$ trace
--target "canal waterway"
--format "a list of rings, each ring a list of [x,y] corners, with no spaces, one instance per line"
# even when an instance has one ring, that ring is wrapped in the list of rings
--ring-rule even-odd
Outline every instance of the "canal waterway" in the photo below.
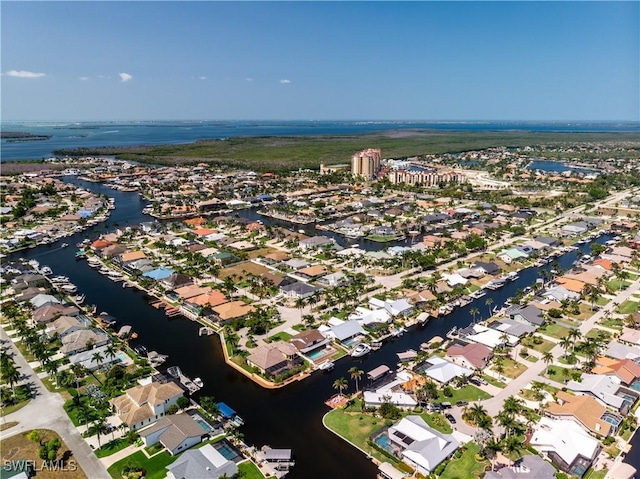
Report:
[[[330,410],[323,402],[336,392],[332,386],[336,378],[345,377],[349,382],[349,390],[354,387],[347,370],[355,365],[366,372],[382,364],[394,367],[398,360],[396,354],[410,348],[417,349],[421,343],[435,336],[445,336],[452,327],[465,327],[472,322],[471,308],[477,307],[480,313],[476,318],[487,318],[492,307],[499,307],[519,290],[533,284],[539,276],[538,268],[528,268],[520,272],[519,278],[496,291],[487,290],[487,295],[443,318],[432,320],[362,358],[345,358],[337,362],[335,369],[330,373],[315,372],[307,379],[276,390],[266,390],[225,364],[218,336],[198,337],[199,324],[181,317],[169,318],[161,311],[151,307],[145,293],[132,288],[123,288],[75,258],[75,248],[59,248],[63,240],[73,245],[87,237],[92,238],[117,226],[133,225],[151,219],[140,211],[146,203],[135,193],[115,191],[101,185],[73,179],[73,183],[114,198],[116,207],[108,221],[53,244],[15,253],[10,259],[22,257],[36,260],[51,267],[55,275],[66,275],[86,297],[85,303],[97,305],[97,312],[105,311],[116,317],[120,325],[129,323],[139,335],[139,342],[148,348],[169,356],[165,366],[178,365],[187,376],[203,378],[204,386],[199,394],[210,395],[231,405],[246,422],[242,429],[246,443],[258,446],[268,444],[274,447],[292,448],[297,462],[288,477],[309,479],[333,477],[375,477],[376,468],[364,455],[325,429],[322,424],[322,416]],[[557,258],[561,268],[568,268],[577,259],[577,250]],[[589,253],[589,244],[579,245],[583,252]],[[603,243],[610,237],[602,236],[596,240]],[[494,300],[487,306],[487,298]],[[542,268],[550,269],[550,263]]]

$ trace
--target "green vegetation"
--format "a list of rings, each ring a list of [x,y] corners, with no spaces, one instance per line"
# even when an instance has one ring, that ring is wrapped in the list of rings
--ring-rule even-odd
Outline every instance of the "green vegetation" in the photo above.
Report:
[[[560,339],[567,336],[569,329],[556,323],[548,323],[539,328],[540,332],[545,335]]]
[[[423,413],[419,415],[425,420],[425,421],[429,426],[443,433],[448,434],[452,433],[452,427],[442,414],[438,413]]]
[[[438,398],[438,402],[449,402],[453,403],[464,400],[465,401],[470,402],[487,399],[491,397],[489,394],[472,385],[466,385],[459,389],[451,389],[453,396],[445,396],[443,391],[439,391]]]
[[[264,476],[253,462],[247,461],[238,464],[238,469],[241,474],[243,479],[263,479]]]
[[[452,153],[505,145],[518,146],[543,143],[549,145],[571,142],[598,141],[634,139],[633,134],[526,132],[415,131],[411,134],[397,135],[393,132],[387,132],[357,135],[340,135],[289,137],[240,137],[223,140],[206,140],[184,145],[174,145],[97,148],[53,151],[53,155],[70,156],[115,154],[118,158],[153,164],[187,164],[205,161],[216,164],[261,171],[286,171],[302,168],[317,168],[321,162],[328,164],[347,163],[354,152],[376,145],[383,150],[385,157],[404,157],[429,154]]]
[[[460,456],[456,455],[446,466],[443,473],[440,476],[441,479],[450,479],[463,478],[467,479],[476,478],[481,478],[484,474],[485,466],[489,464],[488,461],[479,462],[476,458],[476,456],[479,452],[480,446],[470,441],[464,448],[464,450]]]
[[[158,454],[151,458],[147,458],[142,451],[138,451],[127,457],[122,459],[111,466],[107,470],[113,479],[120,479],[127,471],[138,470],[142,470],[146,471],[145,477],[148,479],[163,479],[166,475],[166,466],[172,463],[177,458],[172,456],[166,451]]]
[[[118,438],[111,441],[101,447],[95,451],[96,456],[99,458],[105,457],[113,454],[125,448],[129,445],[129,441],[125,438]]]
[[[366,414],[350,413],[336,409],[324,416],[324,425],[343,438],[382,461],[388,461],[388,457],[368,445],[368,441],[370,436],[384,425],[384,420],[380,418],[376,418]]]
[[[15,397],[13,404],[8,404],[0,409],[0,417],[10,414],[20,409],[28,404],[32,398],[31,391],[27,385],[23,385],[15,387]]]
[[[637,301],[626,300],[618,306],[617,311],[618,313],[628,315],[637,312],[640,305],[640,303],[636,302]]]
[[[484,374],[483,373],[482,377],[486,382],[494,386],[500,388],[502,388],[507,387],[505,383],[496,379],[491,376]]]

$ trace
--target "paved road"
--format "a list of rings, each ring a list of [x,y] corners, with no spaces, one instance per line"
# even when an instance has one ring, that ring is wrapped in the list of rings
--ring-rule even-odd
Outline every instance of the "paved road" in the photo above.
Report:
[[[68,448],[73,452],[75,459],[89,479],[111,479],[103,465],[98,459],[69,418],[63,408],[63,400],[59,394],[48,391],[44,385],[2,328],[0,328],[0,339],[9,339],[10,347],[13,351],[16,365],[26,378],[22,381],[31,385],[32,391],[36,391],[36,397],[28,405],[17,411],[4,417],[3,422],[17,421],[18,425],[0,432],[0,441],[19,433],[36,429],[49,429],[58,433]]]

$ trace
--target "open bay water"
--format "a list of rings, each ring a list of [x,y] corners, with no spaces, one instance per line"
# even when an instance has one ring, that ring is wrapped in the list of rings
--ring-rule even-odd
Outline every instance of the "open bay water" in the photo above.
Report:
[[[479,308],[477,319],[487,318],[490,308],[499,307],[519,290],[533,284],[539,276],[539,268],[528,268],[521,271],[518,279],[495,291],[487,290],[486,296],[439,319],[433,319],[424,326],[413,328],[407,333],[362,358],[347,357],[338,361],[333,372],[314,372],[311,377],[281,389],[265,390],[225,364],[218,336],[198,337],[199,324],[181,317],[169,318],[162,311],[151,307],[145,293],[113,282],[87,265],[86,261],[75,259],[75,247],[60,248],[63,241],[73,245],[87,238],[94,238],[118,225],[134,225],[150,219],[140,211],[146,203],[137,193],[114,191],[102,185],[66,178],[70,182],[114,198],[116,207],[108,221],[50,245],[46,245],[13,254],[7,259],[37,259],[41,265],[50,265],[55,275],[66,275],[86,297],[85,304],[96,304],[98,312],[105,311],[115,316],[119,325],[130,324],[139,335],[138,342],[169,357],[164,366],[178,365],[187,376],[203,378],[204,386],[199,395],[213,395],[217,400],[227,402],[246,421],[242,429],[246,443],[260,447],[265,444],[281,448],[292,448],[297,462],[288,476],[293,479],[362,478],[375,478],[376,468],[363,454],[323,427],[322,418],[330,409],[323,402],[337,391],[331,386],[337,378],[343,377],[349,381],[348,392],[355,389],[347,370],[354,365],[366,372],[384,363],[394,369],[398,361],[397,353],[412,348],[417,350],[420,344],[436,336],[444,336],[455,326],[461,328],[472,323],[471,307]],[[562,268],[567,268],[577,259],[577,250],[557,258]],[[584,253],[589,253],[589,243],[579,246]],[[601,236],[596,242],[603,243],[611,236]],[[490,306],[485,303],[488,297],[494,301]],[[541,268],[551,269],[550,263]]]
[[[5,161],[36,160],[51,157],[54,150],[64,149],[189,143],[204,139],[219,139],[232,137],[359,134],[393,130],[490,131],[583,132],[640,132],[640,122],[528,122],[472,121],[466,122],[396,121],[309,121],[150,121],[128,122],[106,121],[82,122],[15,122],[3,121],[0,128],[5,132],[28,132],[35,135],[52,136],[46,140],[12,142],[2,138],[0,145],[0,160]]]

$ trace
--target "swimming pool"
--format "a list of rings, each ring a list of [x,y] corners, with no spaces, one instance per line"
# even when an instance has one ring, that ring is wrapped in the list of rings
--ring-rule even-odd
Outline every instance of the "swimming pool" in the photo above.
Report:
[[[312,360],[314,361],[317,359],[324,357],[328,352],[324,349],[318,349],[307,353],[307,357]]]
[[[195,419],[195,421],[208,433],[210,433],[212,430],[208,423],[207,423],[203,420],[199,418]]]
[[[630,384],[630,388],[636,391],[640,392],[640,380],[636,379]]]
[[[127,359],[127,355],[121,352],[120,351],[117,355],[117,357],[120,361],[121,362],[125,363]]]
[[[382,434],[378,436],[374,439],[375,443],[382,448],[392,454],[394,453],[390,440],[387,434]]]
[[[216,450],[218,450],[222,456],[231,461],[235,461],[242,458],[240,452],[231,444],[227,440],[223,440],[213,445]]]

